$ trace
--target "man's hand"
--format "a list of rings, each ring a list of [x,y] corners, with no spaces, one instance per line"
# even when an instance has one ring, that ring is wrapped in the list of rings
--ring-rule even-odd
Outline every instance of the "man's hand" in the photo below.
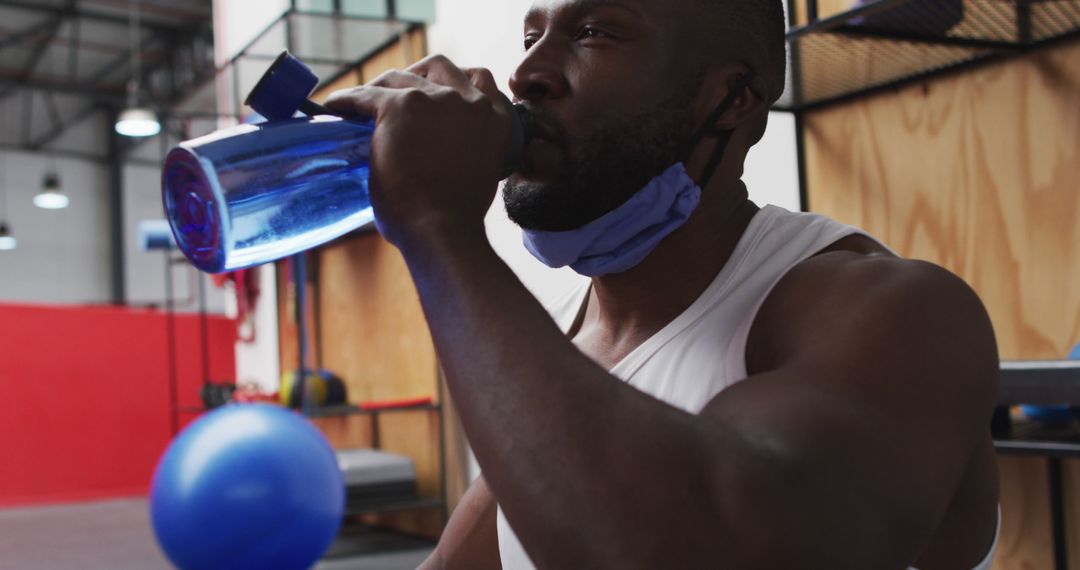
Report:
[[[370,192],[379,231],[390,241],[400,247],[411,241],[437,239],[446,233],[474,232],[483,235],[483,219],[494,197],[511,136],[510,111],[504,103],[490,72],[483,69],[460,69],[443,56],[430,56],[404,71],[389,71],[366,85],[333,93],[325,105],[341,113],[373,116],[377,125],[372,146]]]

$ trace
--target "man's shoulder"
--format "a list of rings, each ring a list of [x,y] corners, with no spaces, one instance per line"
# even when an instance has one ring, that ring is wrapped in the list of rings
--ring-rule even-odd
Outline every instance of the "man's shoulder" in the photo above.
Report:
[[[841,350],[850,345],[867,350],[891,343],[902,349],[910,347],[915,358],[931,342],[939,349],[978,353],[982,360],[992,358],[996,367],[996,346],[989,317],[976,293],[959,277],[935,264],[898,257],[887,252],[870,252],[835,249],[813,257],[794,267],[778,284],[765,301],[754,325],[750,340],[754,357],[748,349],[748,364],[752,359],[757,367],[767,367],[778,361],[818,349]]]
[[[885,251],[856,251],[836,248],[810,258],[792,268],[780,281],[766,300],[763,311],[782,309],[788,322],[803,321],[832,322],[836,315],[848,315],[844,319],[862,315],[903,320],[919,319],[935,313],[960,319],[969,319],[984,315],[984,309],[975,292],[959,277],[944,268],[929,262],[902,258]]]
[[[806,301],[810,313],[822,310],[888,308],[914,300],[931,305],[935,299],[959,296],[978,301],[974,291],[959,277],[942,267],[929,262],[904,258],[882,249],[871,246],[855,249],[834,246],[796,265],[780,281],[771,296],[782,302]],[[850,236],[856,241],[863,236]],[[811,296],[816,302],[809,302]]]

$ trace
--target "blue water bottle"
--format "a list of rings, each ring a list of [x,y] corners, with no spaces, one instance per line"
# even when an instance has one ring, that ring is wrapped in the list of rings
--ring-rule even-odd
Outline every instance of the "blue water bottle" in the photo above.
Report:
[[[246,103],[270,121],[262,124],[237,126],[181,143],[166,156],[162,178],[164,208],[179,248],[198,269],[211,273],[232,271],[266,263],[321,245],[373,221],[368,190],[370,146],[375,124],[369,119],[340,117],[308,100],[319,79],[302,63],[284,51],[254,88]],[[532,116],[521,106],[513,105],[514,133],[506,164],[506,175],[516,170],[532,132]],[[309,116],[294,119],[297,111]]]

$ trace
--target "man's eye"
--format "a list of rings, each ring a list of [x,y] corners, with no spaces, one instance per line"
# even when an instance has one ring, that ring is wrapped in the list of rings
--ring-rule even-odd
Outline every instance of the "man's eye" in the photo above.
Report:
[[[526,36],[524,40],[524,50],[528,50],[536,44],[540,40],[535,36]]]
[[[592,27],[583,27],[575,39],[580,40],[598,38],[604,38],[611,37],[606,32]]]

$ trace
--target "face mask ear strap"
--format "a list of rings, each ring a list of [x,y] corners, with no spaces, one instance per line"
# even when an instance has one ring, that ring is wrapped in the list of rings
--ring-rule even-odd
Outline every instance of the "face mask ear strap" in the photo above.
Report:
[[[721,133],[718,137],[718,141],[712,156],[705,168],[701,180],[697,182],[699,187],[703,190],[707,187],[713,176],[721,163],[727,146],[730,141],[733,131],[729,130]]]
[[[751,69],[738,80],[732,89],[711,114],[689,141],[682,154],[684,160],[688,160],[690,155],[710,131],[715,123],[727,112],[737,99],[749,86],[755,77],[755,72]],[[727,139],[730,139],[730,133],[728,133]],[[718,160],[714,157],[713,161],[718,162]],[[704,187],[704,183],[700,185]]]

